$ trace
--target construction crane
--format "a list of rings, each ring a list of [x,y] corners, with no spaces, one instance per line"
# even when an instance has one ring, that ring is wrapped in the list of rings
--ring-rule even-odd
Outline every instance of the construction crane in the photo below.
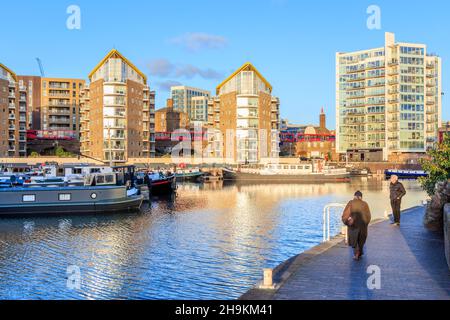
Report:
[[[45,75],[42,63],[40,59],[40,58],[37,57],[36,60],[38,64],[40,70],[41,76],[41,77],[45,77]]]

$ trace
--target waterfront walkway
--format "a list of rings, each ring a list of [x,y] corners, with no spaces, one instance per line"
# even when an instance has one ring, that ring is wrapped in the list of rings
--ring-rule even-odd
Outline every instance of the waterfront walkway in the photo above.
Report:
[[[351,251],[343,242],[342,238],[337,238],[289,260],[278,268],[274,281],[282,284],[278,290],[266,290],[252,289],[240,298],[246,300],[310,300],[314,299],[329,300],[362,300],[393,299],[398,300],[407,299],[450,300],[450,272],[445,259],[443,235],[434,233],[425,229],[422,222],[424,211],[424,207],[417,207],[405,211],[402,216],[402,224],[400,228],[391,226],[388,221],[383,221],[370,226],[365,258],[358,262],[353,261]],[[367,268],[372,265],[379,266],[381,273],[381,289],[370,290],[367,286]]]

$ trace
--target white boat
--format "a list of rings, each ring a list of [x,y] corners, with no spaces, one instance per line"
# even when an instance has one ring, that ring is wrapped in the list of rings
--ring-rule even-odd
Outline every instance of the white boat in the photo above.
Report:
[[[345,168],[338,168],[326,166],[322,163],[318,163],[296,164],[268,164],[263,166],[253,167],[244,167],[237,170],[223,169],[224,180],[257,181],[297,182],[314,182],[349,181],[349,174]]]

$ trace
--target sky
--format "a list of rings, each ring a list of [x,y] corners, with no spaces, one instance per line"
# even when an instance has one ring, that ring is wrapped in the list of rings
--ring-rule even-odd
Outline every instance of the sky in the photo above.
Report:
[[[126,0],[89,0],[40,0],[2,1],[0,61],[19,75],[40,75],[35,57],[41,58],[46,77],[87,78],[89,73],[112,48],[117,49],[147,75],[150,88],[156,91],[156,108],[164,107],[171,85],[181,84],[210,90],[214,94],[217,85],[245,62],[251,62],[273,86],[273,94],[281,99],[281,116],[296,124],[318,124],[320,110],[324,106],[330,130],[335,127],[335,54],[384,46],[384,32],[394,32],[398,42],[426,43],[430,52],[437,53],[443,59],[443,92],[450,94],[450,26],[450,2],[446,0],[409,1],[359,0],[318,0],[314,1],[294,0],[194,0],[186,1]],[[380,29],[369,29],[366,24],[371,15],[367,10],[373,4],[381,9]],[[443,120],[450,120],[449,95],[443,95]],[[77,6],[80,13],[79,30],[70,9],[71,4]]]

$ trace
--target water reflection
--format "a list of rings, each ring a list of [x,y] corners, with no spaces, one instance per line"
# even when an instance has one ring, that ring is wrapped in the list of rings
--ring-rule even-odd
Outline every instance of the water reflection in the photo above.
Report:
[[[9,299],[217,299],[237,298],[260,278],[262,268],[275,266],[286,259],[319,243],[322,237],[322,207],[331,202],[347,202],[355,190],[361,190],[371,206],[374,217],[382,217],[389,207],[388,182],[374,179],[357,179],[348,184],[315,184],[225,185],[218,183],[201,185],[187,184],[179,187],[177,197],[170,199],[157,199],[141,213],[128,213],[117,215],[103,215],[51,217],[0,220],[0,298]],[[405,182],[408,194],[404,202],[404,208],[416,205],[426,196],[415,182]],[[73,265],[81,267],[81,290],[67,289],[67,267]],[[335,214],[332,222],[334,233],[338,230],[340,214]]]

